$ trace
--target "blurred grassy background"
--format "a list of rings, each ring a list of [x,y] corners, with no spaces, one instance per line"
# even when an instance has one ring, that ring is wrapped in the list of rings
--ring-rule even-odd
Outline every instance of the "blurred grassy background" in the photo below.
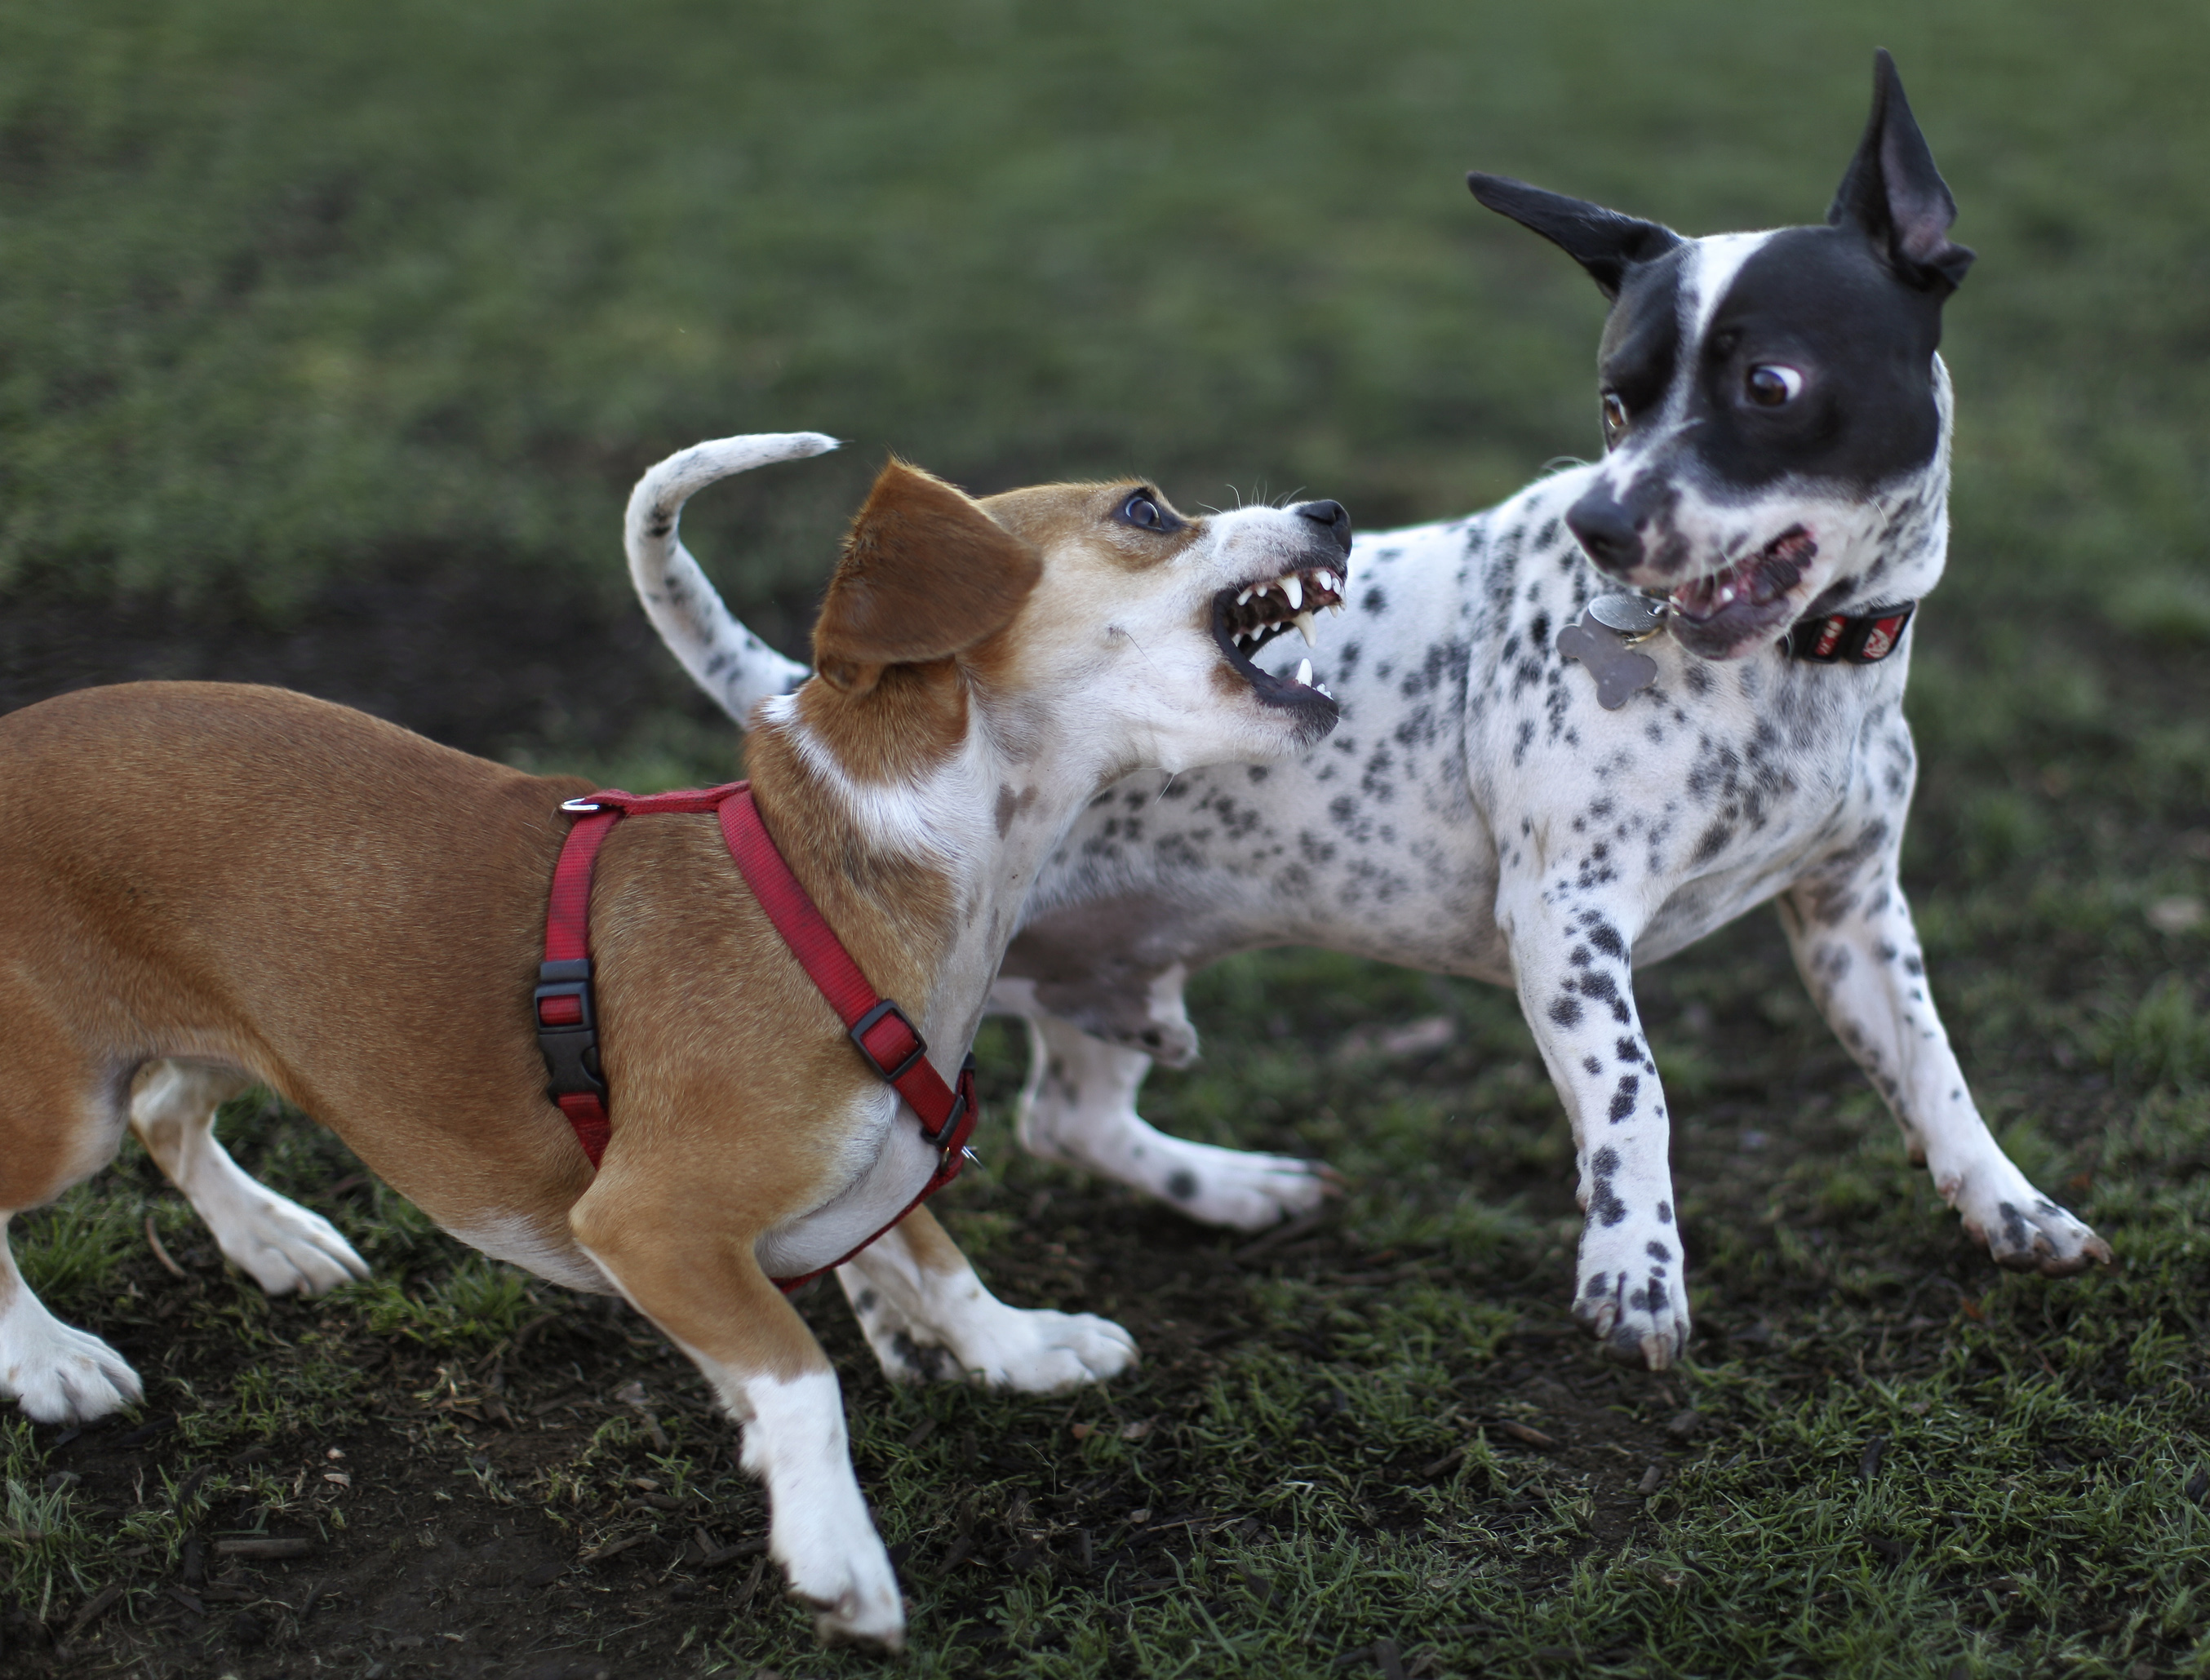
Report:
[[[1829,6],[1188,3],[731,5],[725,0],[340,4],[326,0],[33,0],[8,9],[0,93],[0,587],[238,599],[279,617],[323,583],[431,552],[574,572],[619,597],[618,510],[643,466],[702,435],[807,426],[854,440],[849,456],[722,494],[698,513],[734,596],[806,590],[865,473],[891,447],[983,491],[1050,475],[1143,470],[1192,502],[1305,486],[1344,498],[1365,527],[1459,513],[1507,494],[1549,457],[1596,447],[1590,370],[1600,299],[1557,253],[1472,205],[1459,178],[1471,166],[1516,173],[1700,232],[1818,219],[1863,120],[1873,44],[1893,49],[1983,260],[1952,311],[1949,350],[1963,400],[1957,605],[2080,599],[2134,629],[2210,635],[2199,364],[2210,342],[2210,106],[2198,94],[2210,18],[2183,0],[2104,8],[1997,0]]]

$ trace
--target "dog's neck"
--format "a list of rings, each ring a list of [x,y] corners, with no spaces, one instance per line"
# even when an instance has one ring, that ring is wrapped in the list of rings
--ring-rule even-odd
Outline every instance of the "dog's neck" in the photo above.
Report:
[[[1938,440],[1931,460],[1920,471],[1876,489],[1865,497],[1866,526],[1851,546],[1852,562],[1802,616],[1862,611],[1875,606],[1921,599],[1935,589],[1945,570],[1948,531],[1947,509],[1953,417],[1953,389],[1947,367],[1938,355],[1934,358],[1932,384],[1939,420]]]
[[[1081,810],[1126,767],[1101,755],[1096,717],[1081,732],[1039,724],[1036,707],[1020,707],[1017,720],[999,715],[988,695],[946,660],[900,687],[886,681],[866,696],[841,695],[819,677],[758,708],[746,755],[756,799],[786,858],[878,989],[908,1009],[948,1069],[976,1029],[984,1003],[1036,873]]]

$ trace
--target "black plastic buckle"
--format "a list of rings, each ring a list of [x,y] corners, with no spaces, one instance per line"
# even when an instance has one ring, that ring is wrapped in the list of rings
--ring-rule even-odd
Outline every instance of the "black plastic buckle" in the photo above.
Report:
[[[606,1095],[607,1087],[601,1072],[591,960],[588,959],[541,962],[539,984],[533,995],[532,1015],[538,1040],[549,1074],[548,1096],[582,1094]],[[557,998],[575,998],[581,1015],[576,1023],[547,1026],[541,1013],[545,1000]]]
[[[933,1145],[937,1144],[952,1132],[973,1104],[973,1087],[976,1060],[970,1051],[963,1060],[958,1076],[952,1084],[953,1101],[942,1123],[932,1131],[924,1122],[921,1131],[924,1141]]]
[[[848,1035],[864,1057],[883,1080],[894,1084],[924,1057],[927,1044],[909,1020],[893,1001],[884,1000],[869,1010],[848,1030]],[[887,1016],[896,1016],[914,1040],[915,1049],[894,1069],[886,1068],[865,1042],[865,1033]]]

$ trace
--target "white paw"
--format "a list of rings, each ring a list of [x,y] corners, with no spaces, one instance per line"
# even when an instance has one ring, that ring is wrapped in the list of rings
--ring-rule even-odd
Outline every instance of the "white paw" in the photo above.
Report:
[[[2076,1274],[2095,1264],[2109,1265],[2114,1257],[2108,1243],[2068,1211],[2044,1196],[2006,1159],[1963,1175],[1948,1175],[1937,1179],[1937,1189],[1961,1214],[1966,1231],[1986,1245],[1996,1262],[2005,1268],[2055,1277]]]
[[[1340,1187],[1337,1175],[1323,1163],[1278,1155],[1241,1152],[1178,1140],[1166,1140],[1176,1145],[1163,1175],[1156,1178],[1153,1189],[1188,1217],[1205,1224],[1254,1232],[1290,1218],[1313,1212]]]
[[[839,1545],[831,1525],[807,1523],[801,1520],[775,1523],[770,1552],[785,1570],[789,1593],[814,1609],[816,1637],[823,1645],[860,1644],[896,1653],[903,1648],[905,1614],[895,1574],[881,1541],[866,1524]]]
[[[1048,1393],[1110,1378],[1132,1366],[1138,1358],[1133,1338],[1118,1324],[1090,1314],[1070,1315],[1048,1310],[1023,1310],[1008,1308],[990,1334],[969,1337],[957,1355],[968,1380],[984,1385],[1032,1393]]]
[[[1659,1371],[1667,1368],[1685,1351],[1691,1326],[1678,1238],[1673,1227],[1630,1219],[1608,1228],[1593,1220],[1583,1231],[1573,1315],[1589,1327],[1613,1359]]]
[[[33,1419],[45,1424],[79,1424],[92,1421],[138,1403],[143,1397],[140,1380],[124,1359],[99,1338],[57,1322],[18,1284],[17,1301],[0,1325],[0,1382]]]
[[[295,1292],[317,1297],[349,1280],[367,1278],[371,1269],[335,1228],[321,1216],[287,1200],[263,1193],[263,1196],[235,1209],[218,1225],[210,1219],[220,1249],[226,1259],[251,1274],[266,1292],[275,1295]]]

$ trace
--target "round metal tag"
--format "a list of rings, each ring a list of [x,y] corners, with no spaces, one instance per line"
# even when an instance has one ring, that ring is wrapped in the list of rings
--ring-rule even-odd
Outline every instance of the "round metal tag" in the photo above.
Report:
[[[1661,627],[1670,610],[1665,601],[1637,593],[1615,593],[1598,597],[1586,608],[1589,617],[1597,623],[1627,635],[1646,635]]]

